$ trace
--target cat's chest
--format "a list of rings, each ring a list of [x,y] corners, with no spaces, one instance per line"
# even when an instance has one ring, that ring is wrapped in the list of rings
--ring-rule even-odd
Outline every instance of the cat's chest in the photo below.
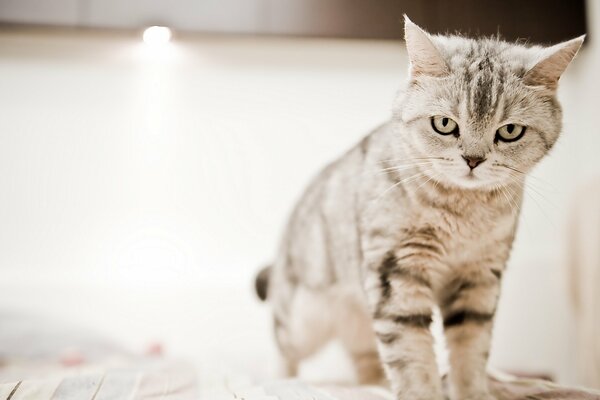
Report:
[[[464,210],[459,214],[440,207],[430,207],[419,210],[412,222],[417,230],[421,227],[430,227],[434,233],[434,238],[443,250],[442,256],[448,264],[462,264],[475,262],[487,257],[506,258],[510,249],[514,235],[517,214],[513,212],[507,212],[485,204],[481,204]]]

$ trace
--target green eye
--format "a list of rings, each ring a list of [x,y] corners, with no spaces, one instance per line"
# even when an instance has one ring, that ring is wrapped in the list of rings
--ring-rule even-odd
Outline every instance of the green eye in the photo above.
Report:
[[[458,125],[455,121],[450,118],[443,116],[435,116],[431,118],[431,124],[433,129],[439,134],[444,135],[448,135],[453,134],[458,137],[459,130]]]
[[[524,135],[526,128],[525,126],[516,124],[508,124],[499,128],[496,133],[496,140],[507,142],[513,142],[520,139]]]

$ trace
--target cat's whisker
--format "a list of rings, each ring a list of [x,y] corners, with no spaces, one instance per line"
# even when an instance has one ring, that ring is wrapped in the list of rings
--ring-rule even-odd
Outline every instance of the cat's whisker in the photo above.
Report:
[[[511,171],[511,175],[518,176],[522,177],[524,181],[527,181],[532,184],[531,180],[535,180],[537,185],[543,184],[549,186],[554,190],[556,190],[555,186],[549,182],[532,174],[522,171],[514,167],[503,164],[498,163],[493,165],[495,165],[500,167],[505,168]],[[539,187],[541,190],[545,188]]]
[[[401,180],[399,183],[405,184],[410,183],[416,181],[422,177],[426,176],[427,175],[426,171],[422,171],[417,174],[416,174],[411,177]]]
[[[528,194],[532,195],[531,196],[535,195],[541,200],[555,209],[558,209],[558,206],[548,198],[545,194],[541,192],[532,185],[530,183],[526,182],[525,184],[525,188],[528,189]]]
[[[387,159],[383,159],[377,162],[382,163],[397,162],[408,161],[412,161],[433,160],[444,160],[444,158],[440,157],[419,157],[415,158],[405,158]]]
[[[550,217],[544,209],[544,208],[538,201],[535,196],[533,196],[532,192],[525,190],[524,191],[525,195],[529,196],[529,198],[533,201],[549,223],[555,228],[556,228],[556,226]],[[515,177],[509,175],[510,179],[515,179]]]
[[[538,196],[539,199],[545,201],[549,205],[556,209],[558,209],[557,205],[548,199],[546,195],[540,192],[540,190],[531,184],[531,183],[524,179],[520,179],[522,177],[509,174],[509,179],[513,180],[513,183],[517,178],[519,183],[523,183],[525,187],[527,194],[533,198],[534,194]]]
[[[492,187],[491,192],[496,194],[496,195],[500,194],[500,186],[502,185],[498,184],[496,184],[492,185]]]
[[[513,190],[512,186],[506,185],[501,185],[504,191],[508,193],[517,210],[520,212],[521,210],[521,205],[519,201],[516,201],[520,198],[519,197],[518,193]],[[511,182],[517,185],[517,186],[521,186],[524,182],[515,179],[511,179]]]
[[[544,216],[553,227],[556,228],[556,226],[550,217],[544,209],[543,207],[536,199],[531,193],[526,191],[526,193],[534,202],[540,210]]]
[[[554,193],[558,193],[559,191],[555,186],[546,181],[536,177],[532,175],[518,175],[521,176],[524,182],[529,185],[535,187],[539,190],[549,191]],[[514,176],[519,174],[513,174]]]
[[[380,169],[376,172],[382,172],[396,171],[400,171],[409,169],[417,167],[421,167],[433,165],[435,163],[431,162],[422,162],[424,163],[420,163],[412,164],[395,166],[386,168]]]
[[[374,202],[375,203],[376,203],[384,197],[387,193],[403,183],[409,179],[411,179],[422,174],[422,172],[420,172],[408,178],[396,182],[392,185],[386,189],[378,196]]]
[[[509,166],[505,164],[495,164],[497,165],[508,169],[523,175],[525,175],[526,174],[522,171],[516,168]]]
[[[547,196],[542,192],[546,191],[547,193],[548,189],[548,188],[540,185],[534,181],[533,182],[528,179],[524,179],[525,186],[529,187],[530,188],[538,194],[543,197]]]
[[[533,187],[527,184],[525,185],[526,189],[531,189],[527,191],[530,196],[534,196],[535,195],[539,200],[552,207],[553,209],[558,210],[559,208],[556,203],[552,202],[547,196],[542,193],[538,191]]]
[[[517,168],[513,167],[503,164],[497,164],[505,168],[512,170],[512,171],[517,173],[520,175],[526,176],[527,178],[531,178],[546,184],[550,184],[551,186],[551,183],[547,181],[532,174],[522,171]]]
[[[503,164],[493,164],[496,166],[504,168],[509,170],[507,176],[511,181],[511,182],[519,184],[531,189],[543,198],[545,196],[539,191],[543,190],[547,189],[542,187],[527,179],[532,175],[528,175],[521,171],[515,168],[510,167]]]
[[[430,171],[433,172],[430,177],[424,182],[419,185],[416,189],[417,190],[424,186],[425,185],[437,176],[439,175],[439,173],[435,173],[434,171]],[[435,183],[435,180],[434,181]]]
[[[404,184],[417,180],[421,177],[426,175],[426,173],[422,171],[419,172],[406,178],[402,179],[397,182],[396,182],[385,190],[373,201],[373,204],[377,204],[385,195],[395,188],[402,184]]]
[[[390,167],[386,168],[377,170],[374,172],[381,173],[387,173],[397,171],[406,171],[412,169],[420,169],[430,167],[434,164],[432,163],[424,163],[422,164],[405,165]]]
[[[527,180],[529,183],[538,185],[539,188],[547,190],[551,190],[556,193],[560,191],[555,185],[548,181],[538,177],[531,174],[527,174]]]
[[[437,179],[434,179],[433,184],[434,182],[434,186],[437,190],[438,186],[438,183]],[[442,174],[440,173],[439,175],[441,176]]]
[[[498,188],[501,194],[503,195],[512,211],[519,211],[520,213],[520,207],[518,203],[514,200],[513,193],[509,191],[508,187],[507,187],[503,185],[498,185]]]
[[[506,186],[505,185],[504,189],[509,195],[511,200],[513,203],[516,209],[519,213],[523,210],[521,210],[521,205],[517,199],[518,199],[518,194],[513,191],[510,187]]]
[[[402,164],[399,164],[381,169],[379,170],[383,171],[397,168],[402,167],[408,167],[418,165],[427,165],[434,164],[434,162],[432,161],[425,161],[423,162],[418,162]]]
[[[421,169],[433,165],[433,162],[424,162],[420,163],[416,163],[403,165],[391,166],[386,168],[376,169],[368,169],[363,171],[363,174],[374,175],[383,175],[392,173],[397,172],[409,172],[413,169]]]

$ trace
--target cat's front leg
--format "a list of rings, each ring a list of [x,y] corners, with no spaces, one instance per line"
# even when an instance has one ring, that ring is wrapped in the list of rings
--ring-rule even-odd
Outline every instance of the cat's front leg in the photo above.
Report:
[[[437,367],[433,346],[434,341],[429,328],[432,320],[432,312],[435,302],[429,278],[423,265],[431,261],[418,256],[398,257],[396,253],[390,251],[369,266],[365,283],[372,313],[375,334],[377,338],[379,351],[383,365],[397,400],[438,400],[443,399],[440,376]]]
[[[457,275],[448,286],[446,293],[440,301],[440,306],[444,320],[444,327],[449,354],[450,370],[450,396],[452,400],[488,400],[494,398],[489,394],[486,369],[490,348],[493,323],[499,293],[501,272],[502,268],[500,266],[491,268],[474,268]]]

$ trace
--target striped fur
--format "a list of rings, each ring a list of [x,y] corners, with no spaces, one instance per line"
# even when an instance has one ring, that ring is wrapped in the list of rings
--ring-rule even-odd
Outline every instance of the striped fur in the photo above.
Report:
[[[392,120],[373,131],[360,143],[322,171],[310,185],[293,211],[269,278],[268,300],[273,308],[276,338],[289,374],[295,372],[300,361],[316,352],[331,338],[338,337],[354,359],[361,382],[372,382],[380,378],[379,361],[399,399],[442,399],[441,381],[437,370],[429,327],[434,309],[441,309],[450,353],[450,382],[453,399],[489,399],[485,373],[501,277],[514,240],[525,175],[552,147],[561,129],[561,112],[552,87],[526,85],[524,78],[549,56],[548,49],[513,45],[493,39],[474,40],[457,37],[432,37],[407,20],[407,46],[411,62],[411,78],[396,99]],[[499,143],[494,139],[497,128],[508,121],[528,126],[524,138],[512,143]],[[460,135],[441,136],[432,130],[430,116],[449,115],[460,125]],[[487,160],[471,172],[461,156],[481,156]],[[568,47],[570,59],[574,56],[568,41],[558,52]],[[553,67],[565,69],[566,64]]]

